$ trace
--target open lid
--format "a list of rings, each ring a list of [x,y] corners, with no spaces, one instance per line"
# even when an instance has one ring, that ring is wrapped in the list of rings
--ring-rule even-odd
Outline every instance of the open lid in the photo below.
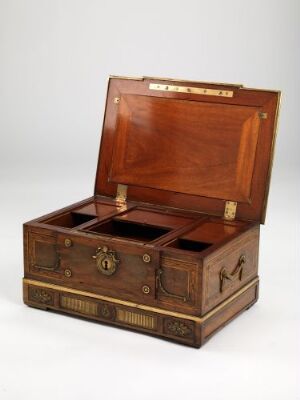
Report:
[[[118,184],[127,185],[127,200],[132,200],[184,209],[194,210],[223,217],[225,206],[229,201],[236,202],[236,218],[264,222],[269,183],[275,132],[280,93],[276,91],[249,89],[244,88],[240,85],[205,83],[156,78],[133,78],[111,77],[109,81],[105,115],[95,187],[95,194],[116,197]]]

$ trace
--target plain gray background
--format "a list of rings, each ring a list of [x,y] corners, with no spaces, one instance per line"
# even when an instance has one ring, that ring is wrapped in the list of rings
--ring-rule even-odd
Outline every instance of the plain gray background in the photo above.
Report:
[[[0,241],[1,245],[0,306],[0,398],[4,400],[25,398],[36,399],[169,399],[196,398],[217,400],[222,399],[294,400],[300,398],[299,388],[296,383],[299,330],[299,297],[296,292],[299,276],[299,92],[299,49],[300,3],[296,0],[275,1],[253,0],[249,2],[230,0],[140,1],[46,0],[0,0]],[[261,230],[260,265],[261,286],[259,302],[213,338],[200,351],[142,335],[57,314],[30,309],[22,304],[21,280],[22,276],[22,222],[34,218],[92,195],[108,74],[162,76],[209,81],[242,83],[249,87],[282,89],[283,95],[266,225]]]

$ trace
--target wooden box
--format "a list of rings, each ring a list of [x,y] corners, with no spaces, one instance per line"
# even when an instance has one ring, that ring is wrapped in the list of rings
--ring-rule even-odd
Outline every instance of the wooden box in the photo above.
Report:
[[[280,93],[276,91],[251,89],[236,85],[183,81],[167,79],[110,77],[109,83],[94,195],[87,199],[24,224],[24,303],[43,309],[51,309],[159,336],[192,346],[199,347],[219,329],[258,300],[258,256],[260,223],[264,223]]]

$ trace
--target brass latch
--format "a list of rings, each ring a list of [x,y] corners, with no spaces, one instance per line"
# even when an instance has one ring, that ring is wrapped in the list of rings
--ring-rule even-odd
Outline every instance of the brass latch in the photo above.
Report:
[[[116,197],[115,199],[118,207],[122,207],[122,206],[126,205],[127,193],[127,185],[119,184],[117,186],[117,192]]]
[[[237,206],[237,202],[231,201],[227,201],[225,202],[224,219],[230,221],[235,219]]]

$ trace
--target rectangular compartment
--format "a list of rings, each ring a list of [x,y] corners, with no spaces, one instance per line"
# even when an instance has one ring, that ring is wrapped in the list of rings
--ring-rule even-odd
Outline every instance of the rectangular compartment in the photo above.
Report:
[[[219,220],[212,221],[208,220],[200,223],[200,225],[177,238],[166,244],[167,247],[171,247],[187,251],[200,252],[208,248],[213,245],[222,241],[238,232],[243,224],[226,223],[225,221]]]
[[[200,252],[206,249],[212,245],[212,243],[201,242],[197,241],[189,240],[181,238],[179,238],[174,240],[168,244],[168,247],[171,247],[183,250],[189,251]]]
[[[192,216],[188,216],[168,213],[164,213],[157,210],[149,210],[142,208],[136,208],[119,216],[114,219],[126,222],[137,223],[154,226],[158,226],[163,228],[172,229],[179,228],[188,224],[192,222],[196,217]]]
[[[89,232],[119,237],[123,237],[129,239],[144,242],[148,242],[156,239],[170,231],[170,229],[148,225],[141,224],[121,221],[116,219],[112,219],[107,222],[88,228]]]
[[[88,215],[74,212],[70,212],[63,214],[47,220],[42,222],[49,225],[52,225],[67,228],[73,228],[87,222],[92,220],[96,217],[92,215]]]
[[[114,204],[108,204],[96,201],[80,207],[75,210],[73,210],[77,213],[89,215],[99,218],[103,218],[111,214],[119,212],[119,208]]]

